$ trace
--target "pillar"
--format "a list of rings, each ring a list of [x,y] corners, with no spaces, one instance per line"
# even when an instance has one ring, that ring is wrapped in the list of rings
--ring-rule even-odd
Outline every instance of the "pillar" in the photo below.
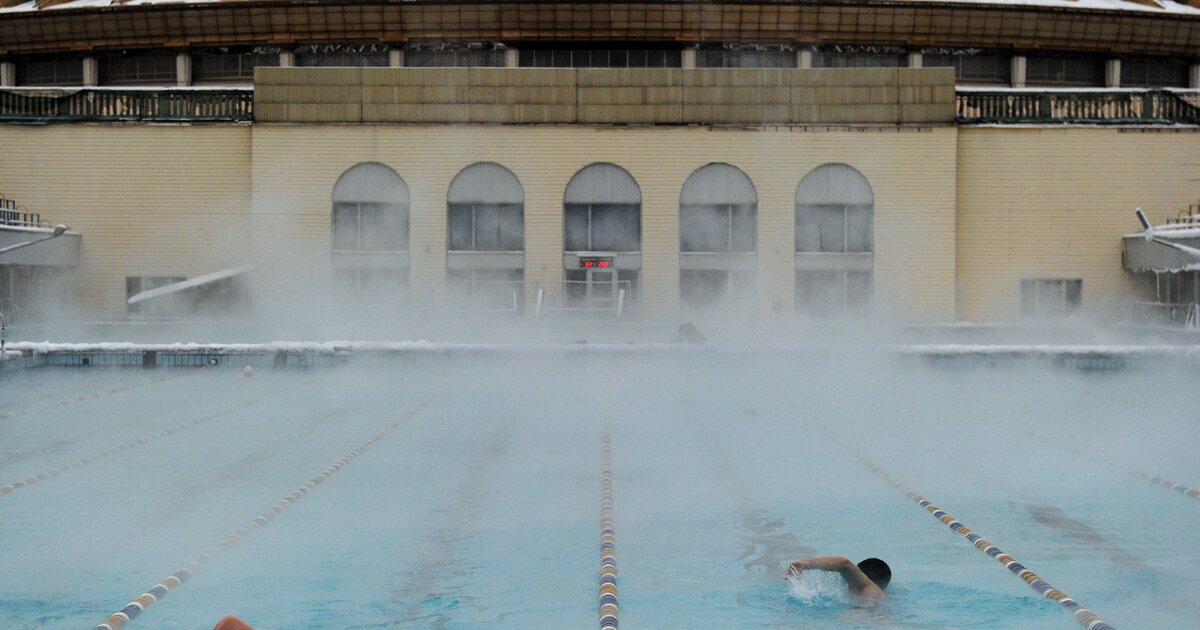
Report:
[[[394,48],[388,51],[388,66],[395,68],[404,66],[404,52],[402,49]]]
[[[519,57],[519,50],[514,48],[506,48],[504,51],[504,67],[509,68],[516,68],[520,66]]]
[[[1106,60],[1105,67],[1105,86],[1109,88],[1119,88],[1121,85],[1121,60],[1115,58]]]
[[[910,68],[923,68],[923,54],[920,52],[909,52],[907,58],[907,66]]]
[[[12,87],[16,85],[16,77],[15,64],[10,61],[0,62],[0,87]]]
[[[1018,55],[1011,58],[1011,86],[1015,88],[1023,88],[1026,84],[1026,77],[1027,57]]]
[[[813,68],[813,53],[811,49],[804,49],[797,52],[797,66],[800,68]]]
[[[177,77],[176,82],[178,86],[190,86],[192,83],[192,58],[190,54],[186,52],[179,52],[176,57],[176,73]]]
[[[279,67],[295,67],[295,54],[291,51],[281,51],[279,54]]]
[[[687,69],[695,69],[697,66],[697,47],[685,47],[682,52],[682,68]]]
[[[83,86],[95,86],[99,85],[98,68],[98,59],[92,56],[87,56],[82,61]]]

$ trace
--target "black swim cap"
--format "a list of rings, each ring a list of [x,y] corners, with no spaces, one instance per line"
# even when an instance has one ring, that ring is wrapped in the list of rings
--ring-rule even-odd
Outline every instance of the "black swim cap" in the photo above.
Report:
[[[891,579],[891,571],[887,563],[877,558],[869,558],[862,561],[857,564],[858,568],[881,589],[886,589]]]

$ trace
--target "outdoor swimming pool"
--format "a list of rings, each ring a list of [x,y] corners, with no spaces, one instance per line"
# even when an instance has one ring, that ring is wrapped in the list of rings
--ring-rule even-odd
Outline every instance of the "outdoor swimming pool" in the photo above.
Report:
[[[207,629],[228,613],[263,628],[596,628],[601,599],[602,439],[610,445],[612,516],[620,627],[1079,628],[1078,620],[890,485],[884,475],[918,493],[1116,628],[1190,627],[1200,615],[1200,501],[1130,474],[1145,471],[1193,488],[1200,484],[1194,369],[1130,370],[1097,373],[1044,369],[936,368],[883,351],[793,354],[681,349],[437,356],[309,369],[259,369],[248,379],[233,365],[210,369],[40,368],[7,372],[0,379],[0,487],[15,486],[0,497],[0,617],[5,627],[93,628],[207,552],[211,557],[124,627]],[[794,596],[783,577],[789,559],[828,554],[885,558],[895,572],[886,604],[876,609],[851,608],[829,584]]]

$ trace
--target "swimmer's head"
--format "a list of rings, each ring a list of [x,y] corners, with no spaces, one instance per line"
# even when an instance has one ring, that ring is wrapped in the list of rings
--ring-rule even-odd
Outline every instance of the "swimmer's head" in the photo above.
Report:
[[[882,560],[875,558],[869,558],[862,561],[857,564],[858,568],[882,590],[887,588],[891,578],[891,571],[889,566]]]

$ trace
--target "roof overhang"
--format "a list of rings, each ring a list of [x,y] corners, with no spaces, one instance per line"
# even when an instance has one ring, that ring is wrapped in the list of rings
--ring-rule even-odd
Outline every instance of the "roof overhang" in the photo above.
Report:
[[[56,238],[45,239],[53,234],[53,228],[5,226],[0,224],[0,249],[28,242],[41,240],[41,242],[0,254],[0,266],[74,267],[79,266],[82,236],[78,233],[69,231]]]
[[[1169,272],[1200,271],[1200,257],[1188,249],[1200,251],[1200,229],[1195,229],[1195,236],[1176,236],[1168,238],[1163,235],[1149,241],[1141,234],[1124,236],[1124,253],[1123,260],[1125,269],[1134,272]],[[1171,247],[1172,243],[1182,247]]]
[[[241,2],[149,4],[0,12],[0,56],[32,53],[144,48],[356,42],[390,43],[464,41],[534,42],[539,41],[661,41],[682,43],[759,42],[833,43],[935,47],[1037,49],[1118,54],[1195,56],[1200,47],[1200,14],[1097,8],[1093,4],[1072,8],[1027,4],[878,0],[725,0],[664,0],[649,2],[567,0],[396,2],[373,0],[338,2],[250,0]]]

